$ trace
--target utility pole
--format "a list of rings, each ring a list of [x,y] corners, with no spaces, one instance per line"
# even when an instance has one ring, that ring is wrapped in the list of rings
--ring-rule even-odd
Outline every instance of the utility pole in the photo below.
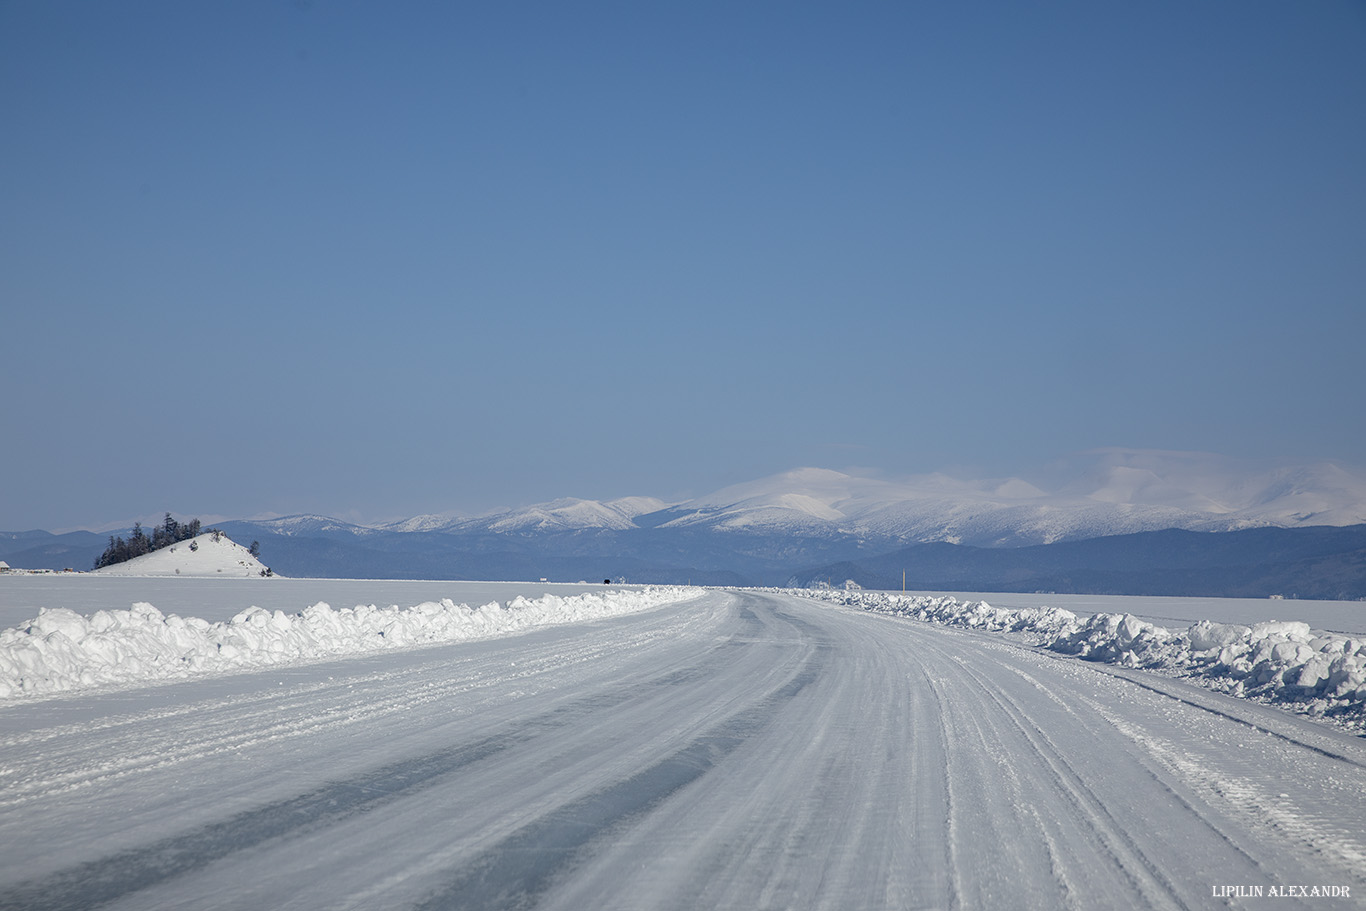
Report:
[[[903,581],[902,592],[904,593],[906,590],[906,572],[903,567]]]

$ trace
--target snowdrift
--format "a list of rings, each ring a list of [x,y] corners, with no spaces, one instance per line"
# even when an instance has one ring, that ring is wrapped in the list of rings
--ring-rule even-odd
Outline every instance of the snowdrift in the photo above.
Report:
[[[1101,613],[1084,619],[1062,608],[1001,609],[984,602],[960,601],[952,597],[910,596],[871,592],[815,591],[801,594],[848,606],[964,628],[1024,634],[1035,645],[1083,659],[1164,672],[1194,679],[1219,692],[1287,706],[1315,717],[1325,716],[1355,730],[1366,730],[1366,639],[1314,632],[1307,623],[1295,621],[1262,622],[1249,626],[1200,621],[1183,630],[1171,630],[1126,614]]]
[[[364,605],[338,610],[321,601],[293,615],[251,607],[224,623],[164,613],[144,601],[127,610],[99,611],[88,617],[66,609],[43,610],[24,626],[0,631],[0,699],[112,684],[141,683],[407,647],[504,636],[539,627],[612,617],[694,597],[702,590],[682,587],[652,587],[567,596],[518,597],[503,605],[493,601],[475,609],[446,599],[405,608]]]

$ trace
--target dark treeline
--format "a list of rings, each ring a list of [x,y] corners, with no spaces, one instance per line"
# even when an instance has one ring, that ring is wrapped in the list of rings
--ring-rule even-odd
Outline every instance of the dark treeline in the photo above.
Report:
[[[128,541],[121,537],[110,536],[108,547],[95,563],[95,569],[125,562],[134,558],[197,536],[201,533],[201,523],[198,518],[183,524],[174,519],[168,511],[162,525],[153,529],[150,536],[144,531],[140,523],[136,523]]]

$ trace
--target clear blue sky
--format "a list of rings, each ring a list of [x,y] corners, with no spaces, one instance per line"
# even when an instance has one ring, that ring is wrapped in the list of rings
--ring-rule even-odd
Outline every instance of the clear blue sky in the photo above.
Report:
[[[0,530],[91,526],[149,513],[238,516],[309,511],[365,520],[523,504],[557,496],[688,495],[801,465],[872,468],[894,475],[949,468],[1005,476],[1071,451],[1110,445],[1366,463],[1366,4],[1359,2],[626,3],[0,2]]]

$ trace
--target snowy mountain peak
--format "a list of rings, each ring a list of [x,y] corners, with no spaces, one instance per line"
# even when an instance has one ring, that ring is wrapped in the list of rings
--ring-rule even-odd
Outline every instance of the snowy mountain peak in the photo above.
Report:
[[[985,546],[1016,546],[1174,528],[1205,531],[1228,531],[1255,527],[1366,524],[1366,475],[1330,463],[1260,464],[1207,453],[1104,449],[1074,454],[1027,477],[965,478],[941,472],[886,479],[816,467],[796,468],[677,503],[636,496],[605,500],[565,498],[468,518],[429,514],[372,529],[314,516],[294,516],[256,523],[262,530],[294,536],[420,532],[469,536],[483,534],[522,536],[685,529],[691,533],[707,529],[773,537],[890,539],[894,542],[947,542]]]
[[[497,517],[487,525],[489,529],[495,531],[522,531],[531,530],[542,531],[602,528],[609,529],[624,529],[633,527],[632,518],[640,513],[628,513],[620,508],[597,501],[572,498],[562,498]],[[628,503],[628,510],[634,504]]]
[[[656,512],[669,506],[667,502],[653,497],[635,496],[619,498],[607,501],[603,505],[620,514],[631,518]]]
[[[396,532],[428,532],[444,530],[462,521],[460,517],[450,514],[425,514],[379,526],[381,530]]]
[[[690,502],[688,506],[701,507],[727,506],[738,503],[757,505],[773,502],[785,496],[796,493],[828,506],[835,501],[849,497],[852,488],[859,480],[847,474],[833,470],[807,467],[795,469],[752,481],[732,485]]]
[[[268,568],[250,554],[247,548],[235,543],[224,534],[206,533],[194,538],[186,540],[118,564],[94,570],[95,574],[117,576],[249,577],[263,577]]]
[[[988,490],[989,493],[1004,499],[1031,499],[1045,496],[1044,492],[1034,485],[1019,478],[1011,478],[1003,481]]]
[[[624,529],[634,527],[634,517],[657,511],[668,505],[658,498],[637,496],[620,498],[604,502],[575,498],[563,498],[516,509],[496,511],[479,517],[464,518],[448,514],[424,515],[382,526],[384,531],[407,532],[468,532],[474,530],[501,532],[568,531],[583,529]]]
[[[325,516],[306,514],[254,521],[254,525],[267,529],[274,533],[287,536],[300,536],[328,532],[346,531],[359,534],[371,531],[367,528]]]
[[[889,537],[910,541],[944,541],[985,545],[1015,545],[1174,528],[1214,531],[1266,526],[1366,524],[1366,479],[1330,463],[1290,466],[1258,465],[1211,454],[1109,449],[1082,453],[1049,467],[1036,482],[1020,478],[962,479],[939,473],[888,480],[807,467],[728,487],[670,509],[667,527],[708,526],[730,530]]]

